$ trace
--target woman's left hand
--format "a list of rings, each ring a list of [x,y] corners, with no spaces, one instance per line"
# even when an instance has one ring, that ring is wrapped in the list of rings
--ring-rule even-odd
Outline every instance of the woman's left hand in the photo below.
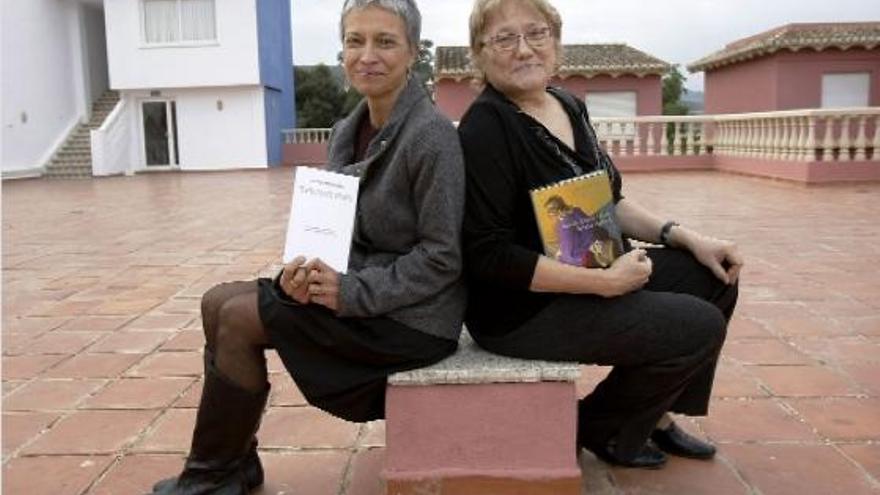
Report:
[[[315,259],[312,263],[311,269],[308,275],[308,292],[310,302],[322,305],[334,311],[339,310],[339,296],[340,278],[339,273],[320,259]]]
[[[743,264],[743,260],[735,243],[728,241],[698,235],[691,238],[688,246],[696,259],[711,270],[717,277],[728,285],[737,282]]]

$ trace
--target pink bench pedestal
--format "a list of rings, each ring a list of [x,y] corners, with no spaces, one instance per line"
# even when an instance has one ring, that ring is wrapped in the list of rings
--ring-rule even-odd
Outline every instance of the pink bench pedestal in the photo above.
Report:
[[[430,367],[394,375],[390,378],[386,401],[386,464],[383,472],[387,495],[449,495],[456,494],[577,495],[581,493],[581,472],[577,463],[575,443],[576,425],[576,397],[574,381],[580,375],[577,363],[554,363],[506,358],[483,351],[465,333],[457,353],[442,362]]]

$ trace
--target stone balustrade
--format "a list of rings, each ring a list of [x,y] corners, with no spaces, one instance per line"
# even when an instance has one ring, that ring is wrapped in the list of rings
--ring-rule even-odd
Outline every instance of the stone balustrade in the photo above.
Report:
[[[706,140],[706,129],[712,124],[712,117],[704,116],[647,116],[645,117],[619,118],[595,118],[591,119],[602,147],[613,156],[697,156],[711,153],[711,142]]]
[[[282,130],[283,139],[283,143],[291,145],[302,144],[323,144],[329,141],[330,133],[331,129],[327,128],[301,128],[297,129]]]
[[[843,162],[873,160],[880,160],[875,151],[880,149],[880,108],[869,108],[803,110],[715,116],[716,154],[765,159],[809,162],[813,161],[832,162]]]
[[[600,144],[613,158],[618,167],[625,171],[694,170],[718,170],[805,182],[829,182],[880,179],[880,107],[837,109],[807,109],[787,111],[721,115],[675,116],[645,116],[626,118],[592,118]],[[299,165],[319,165],[326,162],[326,146],[330,133],[330,129],[298,129],[284,131],[284,163]]]
[[[302,128],[299,129],[282,130],[283,145],[282,158],[283,163],[287,164],[313,166],[321,166],[327,162],[327,143],[330,137],[331,129],[327,128]]]
[[[613,156],[693,156],[710,155],[744,157],[774,160],[810,162],[814,161],[837,162],[880,160],[874,150],[880,149],[880,107],[845,109],[817,109],[706,116],[656,116],[625,118],[594,118],[593,122],[601,144]]]

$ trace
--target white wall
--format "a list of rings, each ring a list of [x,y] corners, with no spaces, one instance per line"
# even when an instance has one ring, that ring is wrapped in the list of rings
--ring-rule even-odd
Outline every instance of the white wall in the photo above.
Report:
[[[177,111],[179,165],[181,170],[207,170],[253,168],[265,168],[268,164],[263,98],[263,88],[259,86],[194,89],[170,89],[161,91],[161,97],[175,100]],[[126,91],[124,97],[136,103],[130,107],[134,125],[134,141],[132,145],[137,151],[137,162],[132,169],[144,170],[143,133],[140,112],[141,102],[151,99],[149,91]],[[222,110],[218,110],[217,100],[222,101]]]
[[[76,3],[63,0],[43,0],[5,1],[0,2],[0,16],[2,24],[2,62],[0,83],[2,98],[2,151],[0,161],[4,173],[26,170],[41,167],[46,156],[78,121],[78,99],[72,79],[75,72],[75,61],[70,19],[75,16]],[[26,113],[26,123],[22,120]]]
[[[216,86],[256,85],[260,83],[256,10],[255,0],[216,0],[217,43],[201,46],[150,47],[144,44],[141,23],[140,0],[113,0],[105,3],[110,74],[110,84],[113,89],[176,88]]]

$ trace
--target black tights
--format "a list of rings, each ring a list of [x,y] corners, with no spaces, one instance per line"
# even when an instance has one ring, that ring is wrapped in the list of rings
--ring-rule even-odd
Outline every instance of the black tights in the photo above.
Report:
[[[255,280],[219,284],[206,292],[202,298],[201,311],[207,350],[213,353],[216,367],[227,377],[245,389],[258,392],[266,387],[267,371],[264,350],[270,345],[258,311],[258,286]]]

